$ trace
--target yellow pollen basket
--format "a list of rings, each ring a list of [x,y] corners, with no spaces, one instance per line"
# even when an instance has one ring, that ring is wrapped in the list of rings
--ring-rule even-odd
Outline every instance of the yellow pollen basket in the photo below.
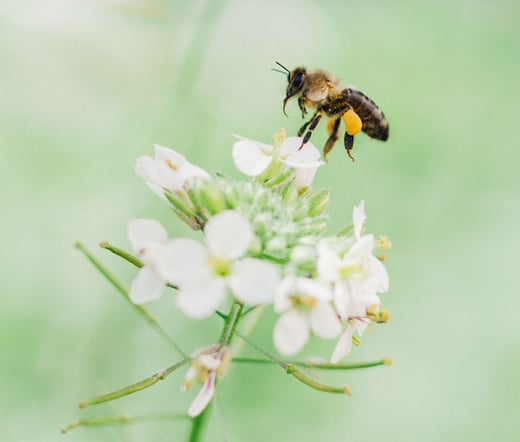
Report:
[[[350,135],[355,135],[362,130],[362,122],[359,116],[351,109],[343,114],[342,118],[345,123],[346,127],[346,132]]]

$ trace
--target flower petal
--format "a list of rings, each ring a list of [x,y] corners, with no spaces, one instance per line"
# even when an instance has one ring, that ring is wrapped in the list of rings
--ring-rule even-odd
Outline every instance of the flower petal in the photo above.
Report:
[[[293,293],[296,279],[296,276],[289,274],[280,282],[274,296],[274,310],[278,313],[283,312],[291,307],[290,295]]]
[[[134,219],[129,222],[128,227],[128,236],[134,251],[141,253],[143,253],[142,250],[150,246],[151,243],[158,242],[165,242],[169,239],[167,233],[164,227],[157,221],[149,219]]]
[[[220,307],[226,296],[226,292],[225,279],[214,277],[204,280],[200,280],[194,283],[181,286],[177,296],[177,304],[180,310],[189,317],[196,319],[202,319],[211,315]]]
[[[185,165],[186,161],[185,157],[181,154],[174,150],[160,145],[158,144],[154,144],[155,155],[154,156],[155,160],[160,161],[167,161],[171,164],[173,169],[180,169]]]
[[[211,400],[213,396],[215,388],[215,382],[216,374],[214,371],[210,371],[206,380],[202,386],[201,389],[189,408],[188,411],[189,416],[193,418],[197,416],[204,410]]]
[[[249,258],[245,258],[232,264],[232,272],[228,278],[228,282],[232,292],[236,299],[242,303],[249,305],[258,305],[272,302],[280,280],[278,269],[275,265],[258,259]]]
[[[335,311],[329,303],[323,302],[319,302],[311,311],[309,314],[309,321],[311,329],[316,335],[324,339],[328,339],[336,337],[341,333],[342,327]]]
[[[291,309],[280,317],[275,325],[273,332],[273,341],[279,353],[285,356],[293,355],[299,352],[305,345],[308,340],[310,333],[308,324],[305,315],[293,309]]]
[[[348,328],[345,331],[341,336],[339,340],[331,357],[331,363],[337,363],[341,359],[349,354],[351,350],[352,346],[352,338],[354,330],[354,326],[349,324]]]
[[[239,171],[248,176],[255,177],[264,172],[272,161],[271,150],[272,152],[272,146],[265,145],[248,139],[241,139],[233,144],[232,157],[235,165]]]
[[[366,220],[366,216],[364,206],[364,200],[362,200],[359,205],[353,208],[353,216],[354,234],[356,239],[360,238],[363,227]]]
[[[285,139],[280,148],[280,152],[283,159],[293,163],[302,163],[317,162],[324,163],[318,159],[320,159],[321,155],[320,151],[309,141],[305,145],[301,146],[303,139],[300,137],[289,137]]]
[[[165,283],[163,279],[158,276],[149,266],[144,266],[139,271],[131,286],[129,295],[132,302],[136,304],[140,304],[157,299],[162,295]]]
[[[295,176],[294,183],[297,188],[300,189],[307,187],[310,187],[314,178],[318,166],[314,166],[312,167],[308,167],[302,168],[302,167],[295,169]]]
[[[389,288],[389,277],[385,267],[381,261],[372,255],[368,259],[367,266],[368,264],[368,271],[370,276],[376,279],[377,283],[376,288],[377,292],[382,293],[386,292]]]
[[[208,257],[207,252],[204,246],[195,240],[183,238],[178,238],[169,242],[164,248],[156,264],[158,273],[167,281],[173,284],[180,285],[191,283],[201,279],[206,279],[211,273],[208,264]]]
[[[356,241],[343,257],[343,263],[350,263],[351,261],[358,262],[364,262],[373,253],[375,243],[373,234],[368,234],[360,237],[360,239]]]
[[[236,211],[226,210],[209,219],[204,229],[209,253],[212,257],[224,258],[233,260],[243,256],[249,247],[254,237],[253,229],[250,222],[242,215]]]
[[[159,187],[169,189],[173,191],[182,189],[183,184],[182,177],[172,169],[163,161],[158,161],[148,156],[142,156],[138,158],[137,157],[135,169],[136,174],[144,179],[148,182],[154,184]]]
[[[333,250],[326,244],[320,243],[317,248],[318,259],[317,260],[317,270],[319,277],[326,281],[333,282],[339,279],[338,269],[341,264],[341,259],[338,254]]]

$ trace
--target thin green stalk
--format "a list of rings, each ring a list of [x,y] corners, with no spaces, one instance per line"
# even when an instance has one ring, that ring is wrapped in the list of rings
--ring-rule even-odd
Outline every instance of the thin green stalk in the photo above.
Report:
[[[124,250],[119,248],[112,245],[108,241],[104,241],[99,244],[101,248],[105,249],[122,258],[128,262],[139,268],[143,267],[143,263],[135,256],[129,253]]]
[[[138,416],[113,416],[101,418],[85,419],[80,419],[62,428],[60,433],[66,433],[72,429],[82,426],[102,426],[109,425],[128,424],[142,422],[159,420],[186,419],[186,415],[175,414],[171,413],[169,414],[166,413],[162,414],[154,414]]]
[[[223,346],[230,346],[234,335],[236,332],[236,328],[241,316],[244,305],[235,301],[232,305],[228,314],[226,315],[220,312],[216,313],[224,319],[225,323],[218,342]],[[209,404],[199,415],[193,418],[191,430],[189,438],[189,442],[197,442],[200,440],[201,434],[209,413]]]
[[[207,420],[207,416],[209,415],[209,411],[211,406],[211,402],[201,413],[192,420],[192,425],[189,437],[189,442],[198,442],[200,439],[204,426],[204,425]]]
[[[229,346],[231,342],[236,331],[236,328],[240,318],[241,313],[243,309],[243,304],[236,302],[234,302],[226,319],[225,325],[222,331],[219,341],[221,344]]]
[[[350,395],[351,393],[350,387],[346,386],[335,387],[320,383],[310,378],[300,371],[292,364],[282,360],[266,349],[251,341],[239,332],[236,331],[235,334],[251,346],[284,369],[286,373],[291,375],[303,383],[314,389],[325,392]]]
[[[161,370],[153,375],[143,380],[115,391],[89,399],[80,401],[79,408],[84,408],[88,406],[102,403],[114,400],[150,387],[169,376],[173,372],[187,363],[190,359],[186,358],[166,369]]]
[[[302,361],[286,361],[291,365],[307,368],[323,369],[328,370],[346,370],[366,368],[381,366],[389,366],[392,361],[388,358],[383,358],[382,360],[363,362],[348,364],[335,364],[322,362]],[[233,362],[244,363],[272,364],[274,362],[269,359],[243,358],[233,358]]]
[[[105,249],[122,258],[128,262],[139,268],[143,267],[143,263],[135,256],[124,250],[113,245],[106,241],[104,241],[99,244],[101,248]],[[168,283],[167,286],[174,289],[178,289],[176,286]]]
[[[179,353],[184,357],[186,357],[186,355],[171,337],[169,336],[156,319],[144,306],[132,303],[129,297],[128,291],[121,282],[116,279],[88,250],[78,241],[75,245],[76,248],[82,252],[85,256],[100,272],[112,285],[130,304],[156,331],[158,333],[170,342]]]

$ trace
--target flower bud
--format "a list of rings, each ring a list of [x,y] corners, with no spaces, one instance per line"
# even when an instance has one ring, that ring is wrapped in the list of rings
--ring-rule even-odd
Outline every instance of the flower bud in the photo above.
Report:
[[[329,203],[330,197],[330,192],[325,190],[323,191],[315,192],[308,197],[309,203],[309,207],[308,211],[309,215],[313,217],[322,214],[327,208]]]
[[[314,247],[305,245],[298,245],[293,248],[291,252],[290,259],[292,263],[299,267],[306,267],[314,265],[316,258],[316,252]]]
[[[227,209],[226,202],[225,198],[221,190],[217,188],[213,182],[209,181],[204,181],[201,186],[198,193],[198,197],[203,208],[207,210],[210,215],[214,215],[226,209]]]

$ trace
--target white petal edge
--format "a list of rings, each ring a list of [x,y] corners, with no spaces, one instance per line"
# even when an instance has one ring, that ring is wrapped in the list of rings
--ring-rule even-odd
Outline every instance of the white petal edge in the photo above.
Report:
[[[280,354],[286,356],[296,355],[306,344],[310,336],[309,327],[305,315],[295,310],[291,309],[280,317],[277,321],[273,330],[273,341],[275,346]]]
[[[194,282],[211,274],[208,264],[208,255],[205,247],[195,240],[184,238],[178,238],[170,241],[164,248],[159,259],[157,261],[156,265],[158,273],[167,281],[176,285],[181,285]]]
[[[159,161],[163,161],[167,160],[173,164],[177,168],[182,168],[186,162],[186,160],[184,156],[176,151],[172,149],[162,146],[158,144],[154,144],[155,155],[154,156],[155,160]]]
[[[353,216],[354,234],[356,239],[360,238],[363,227],[366,220],[366,216],[364,206],[364,200],[362,200],[358,206],[354,206],[353,211]]]
[[[254,177],[258,176],[266,170],[272,160],[271,151],[266,151],[265,146],[252,140],[242,139],[234,143],[232,151],[232,157],[235,165],[239,171],[248,176]],[[271,150],[272,150],[272,146],[268,146]]]
[[[345,332],[341,336],[339,340],[331,357],[331,363],[337,363],[341,359],[349,354],[351,350],[352,346],[352,338],[354,330],[353,326],[349,325]]]
[[[181,286],[177,295],[177,307],[186,315],[194,319],[203,319],[213,314],[218,309],[225,299],[226,295],[226,290],[225,281],[221,278],[214,278],[198,281],[192,284]]]
[[[275,265],[258,259],[250,258],[245,258],[233,264],[231,274],[228,278],[228,283],[235,298],[242,303],[248,305],[254,305],[265,304],[273,302],[273,298],[280,281],[278,269]]]
[[[163,292],[164,286],[164,280],[157,275],[150,267],[144,266],[139,271],[136,277],[133,281],[129,292],[130,300],[135,304],[142,304],[160,298]]]
[[[188,412],[189,416],[193,418],[197,416],[204,410],[211,400],[214,394],[216,373],[212,371],[210,371],[206,380],[202,386],[201,389],[196,397],[189,407]]]
[[[383,263],[378,259],[372,255],[368,259],[368,267],[369,275],[377,279],[377,285],[376,289],[379,293],[383,293],[389,290],[389,277],[386,269]]]
[[[309,314],[309,321],[311,329],[316,335],[324,339],[331,339],[339,336],[342,330],[341,324],[333,307],[329,303],[319,302]]]
[[[226,210],[209,219],[204,229],[209,253],[212,257],[224,258],[233,260],[243,256],[248,249],[254,237],[254,232],[251,223],[242,215],[236,211]]]
[[[165,242],[169,239],[165,229],[158,221],[149,219],[134,219],[129,222],[128,227],[128,236],[133,249],[135,252],[139,252],[147,247],[154,242]]]

